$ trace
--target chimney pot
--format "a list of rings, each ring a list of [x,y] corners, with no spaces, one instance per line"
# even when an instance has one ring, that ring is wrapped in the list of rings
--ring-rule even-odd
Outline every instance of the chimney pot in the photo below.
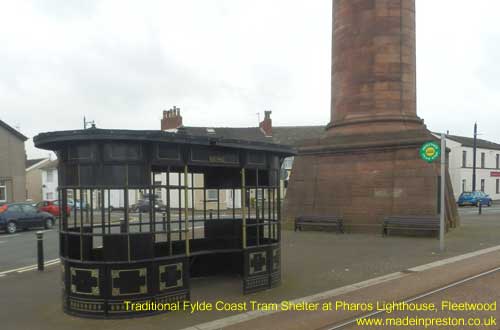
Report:
[[[182,117],[180,114],[180,109],[175,106],[173,108],[167,111],[164,111],[164,117],[161,121],[161,130],[164,130],[177,129],[182,126]]]
[[[267,137],[271,137],[272,135],[272,124],[271,115],[272,111],[268,111],[270,110],[264,112],[265,114],[264,120],[259,124],[259,126],[262,131],[265,135]]]

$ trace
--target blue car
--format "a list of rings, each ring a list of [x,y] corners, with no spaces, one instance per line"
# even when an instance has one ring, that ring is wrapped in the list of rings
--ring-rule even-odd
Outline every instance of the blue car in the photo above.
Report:
[[[72,209],[74,209],[76,207],[77,210],[83,209],[87,209],[88,206],[87,203],[78,201],[79,200],[74,200],[70,198],[68,198],[67,201],[67,205]]]
[[[492,200],[490,196],[481,191],[476,191],[474,192],[463,192],[460,196],[457,202],[458,206],[464,206],[468,205],[475,206],[479,207],[479,205],[490,206],[492,205]]]
[[[43,227],[50,230],[55,222],[54,216],[49,213],[41,211],[29,204],[25,203],[13,203],[0,206],[0,230],[4,230],[10,234],[14,234],[17,230],[26,229],[34,227]]]

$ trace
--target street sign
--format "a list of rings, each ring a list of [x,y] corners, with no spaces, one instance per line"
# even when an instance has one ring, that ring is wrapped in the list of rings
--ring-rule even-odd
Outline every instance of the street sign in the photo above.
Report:
[[[437,143],[433,142],[427,142],[421,147],[420,152],[420,157],[425,161],[429,163],[431,163],[440,157],[441,153],[441,149],[439,145]]]

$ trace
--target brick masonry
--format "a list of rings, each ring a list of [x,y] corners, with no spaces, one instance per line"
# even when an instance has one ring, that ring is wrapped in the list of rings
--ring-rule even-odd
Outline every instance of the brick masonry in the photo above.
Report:
[[[436,215],[438,210],[438,178],[440,171],[439,162],[428,164],[419,158],[419,149],[422,143],[434,139],[429,133],[429,139],[420,139],[400,145],[379,142],[379,146],[351,146],[344,148],[337,146],[333,150],[329,146],[317,147],[311,150],[304,146],[301,154],[295,160],[284,205],[284,217],[286,225],[289,229],[297,215],[336,215],[343,216],[348,231],[367,231],[380,232],[384,217],[391,215]],[[448,184],[447,199],[447,223],[452,227],[457,225],[458,217],[450,184]]]
[[[415,8],[415,0],[333,0],[332,98],[331,117],[325,138],[305,142],[295,160],[284,205],[284,219],[288,226],[297,215],[313,214],[324,215],[333,214],[343,216],[349,230],[380,230],[383,217],[391,215],[436,215],[438,208],[438,186],[439,164],[427,164],[419,158],[419,149],[423,143],[435,139],[416,113],[415,9]],[[451,191],[447,191],[448,222],[452,226],[458,225],[458,215]]]

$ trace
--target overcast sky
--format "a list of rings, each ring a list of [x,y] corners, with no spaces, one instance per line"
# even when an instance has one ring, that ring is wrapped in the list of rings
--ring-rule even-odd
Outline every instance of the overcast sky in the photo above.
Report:
[[[202,0],[118,1],[62,0],[12,1],[0,3],[0,119],[15,127],[30,138],[41,132],[82,128],[84,115],[102,128],[159,129],[162,110],[180,106],[185,126],[257,126],[257,112],[271,109],[274,125],[323,125],[329,121],[330,95],[332,0]],[[431,130],[471,136],[474,119],[478,121],[481,138],[500,142],[500,25],[499,20],[500,0],[417,0],[417,48],[418,112]],[[31,140],[25,145],[29,158],[48,155],[46,151],[34,149]]]

